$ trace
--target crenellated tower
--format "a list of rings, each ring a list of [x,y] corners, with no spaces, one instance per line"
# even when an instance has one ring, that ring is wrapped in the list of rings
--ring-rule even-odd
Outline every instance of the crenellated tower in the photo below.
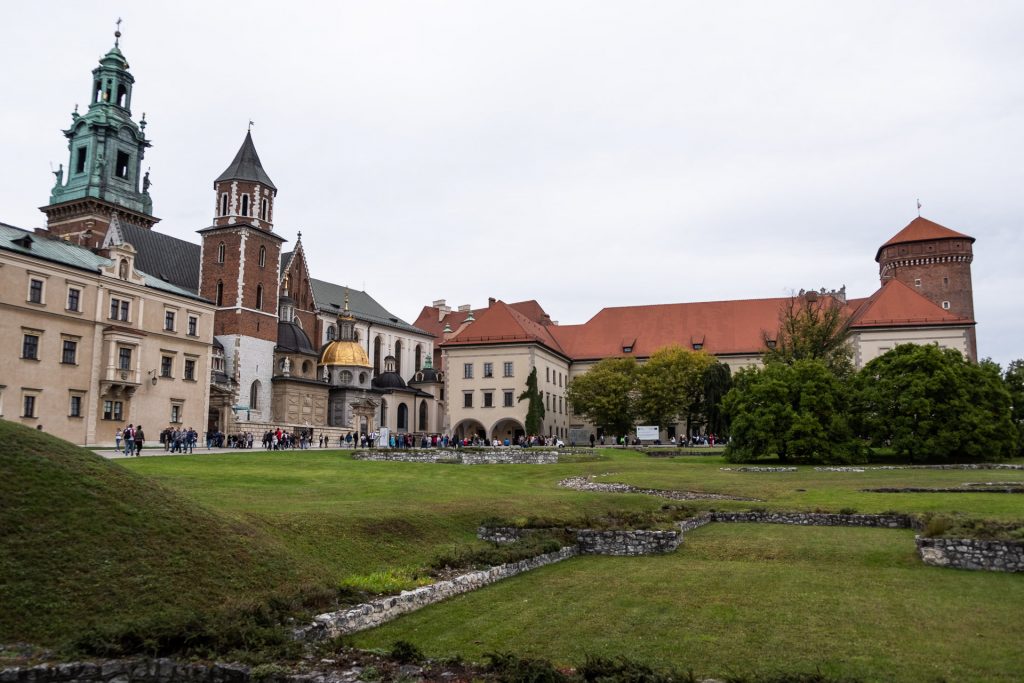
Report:
[[[41,207],[47,218],[47,228],[52,233],[88,247],[99,247],[114,214],[123,222],[150,229],[159,219],[152,216],[152,203],[149,193],[149,173],[142,171],[145,152],[152,144],[145,137],[145,114],[137,124],[131,114],[134,79],[126,59],[119,47],[120,30],[115,33],[115,44],[100,60],[92,75],[90,104],[85,115],[79,115],[77,104],[73,113],[71,126],[63,132],[68,141],[69,159],[66,169],[63,164],[54,173],[56,179],[48,205]]]
[[[239,368],[228,368],[228,373],[238,376],[238,405],[248,406],[247,414],[252,421],[270,419],[271,384],[278,328],[279,276],[284,238],[273,232],[273,211],[277,190],[262,166],[249,131],[232,162],[214,182],[216,204],[213,225],[198,231],[203,238],[199,290],[200,295],[215,302],[218,308],[214,320],[214,334],[231,356],[230,349],[238,349]]]

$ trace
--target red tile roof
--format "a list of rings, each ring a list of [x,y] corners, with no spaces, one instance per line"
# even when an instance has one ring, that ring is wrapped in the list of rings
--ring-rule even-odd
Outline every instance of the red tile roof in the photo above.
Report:
[[[973,320],[959,317],[942,308],[903,282],[895,279],[889,279],[878,290],[861,304],[854,317],[852,328],[963,324],[974,324]]]
[[[440,320],[440,311],[437,307],[429,306],[424,306],[413,325],[429,333],[439,341],[443,341],[443,330],[447,323],[453,331],[457,331],[469,314],[468,312],[453,310],[446,314],[443,320]],[[544,310],[536,300],[528,300],[507,305],[524,315],[528,320],[545,325],[550,324],[550,318]],[[479,308],[472,311],[475,318],[479,318],[487,309]]]
[[[904,243],[953,238],[965,239],[974,242],[975,238],[945,227],[922,217],[918,216],[877,250],[875,260],[878,261],[882,250],[887,246]]]
[[[556,352],[564,355],[564,351],[549,330],[557,329],[556,326],[546,326],[532,320],[513,306],[498,300],[486,308],[474,313],[475,321],[470,323],[463,329],[442,344],[446,346],[498,343],[537,342]],[[538,304],[537,309],[541,310]]]

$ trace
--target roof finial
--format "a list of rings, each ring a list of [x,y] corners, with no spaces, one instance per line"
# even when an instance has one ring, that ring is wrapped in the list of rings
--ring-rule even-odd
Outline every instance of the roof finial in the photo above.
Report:
[[[917,205],[918,217],[921,217],[921,211],[922,205],[919,198],[917,198],[916,205]]]
[[[301,241],[302,233],[300,229],[298,232],[297,230],[297,241]]]
[[[251,132],[251,129],[254,125],[254,121],[250,119],[248,122],[248,132]]]
[[[349,311],[349,294],[348,289],[346,286],[344,297],[344,312],[347,314]]]
[[[115,31],[115,48],[119,47],[119,39],[122,35],[120,31],[120,24],[122,23],[122,19],[119,17],[116,22],[117,27]]]

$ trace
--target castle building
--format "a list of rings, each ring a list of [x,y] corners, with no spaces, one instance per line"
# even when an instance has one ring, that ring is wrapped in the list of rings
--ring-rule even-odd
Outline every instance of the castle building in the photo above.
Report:
[[[524,434],[527,403],[518,401],[531,371],[535,370],[545,407],[542,433],[582,444],[600,430],[574,415],[564,396],[568,383],[604,359],[632,357],[643,363],[657,350],[672,345],[711,354],[734,370],[760,365],[765,348],[775,342],[782,309],[791,299],[778,298],[613,307],[603,309],[581,325],[557,325],[535,300],[508,304],[491,297],[486,308],[460,307],[453,312],[442,299],[424,307],[414,324],[434,334],[445,375],[451,429],[453,434],[503,440]],[[849,321],[849,335],[857,368],[901,343],[935,344],[960,351],[967,358],[977,361],[970,269],[973,238],[918,216],[878,249],[881,287],[868,297],[848,300],[845,290],[800,292],[806,298],[831,297],[839,303]],[[686,424],[661,425],[664,439],[686,433]]]

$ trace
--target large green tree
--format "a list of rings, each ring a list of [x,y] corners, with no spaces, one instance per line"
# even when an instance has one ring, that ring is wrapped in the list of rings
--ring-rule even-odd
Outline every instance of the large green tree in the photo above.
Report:
[[[637,388],[638,392],[637,409],[638,416],[647,424],[665,427],[676,424],[680,418],[698,413],[703,391],[703,372],[715,362],[714,358],[703,352],[694,352],[677,345],[673,345],[658,350],[652,354],[647,362],[640,366],[637,376]]]
[[[717,361],[705,369],[702,380],[703,392],[701,407],[706,427],[708,433],[722,436],[728,433],[728,426],[722,404],[724,397],[732,387],[732,374],[728,365]]]
[[[528,435],[539,435],[542,430],[542,422],[545,415],[545,408],[542,395],[538,388],[537,371],[535,366],[528,376],[525,390],[518,396],[518,401],[528,400],[527,414],[525,420],[525,429]]]
[[[766,364],[777,362],[790,364],[796,361],[811,359],[822,360],[837,376],[847,376],[853,373],[853,351],[848,339],[850,316],[839,299],[831,295],[812,292],[791,297],[781,306],[779,320],[779,327],[775,336],[766,333],[764,359]]]
[[[726,458],[735,462],[745,462],[764,457],[777,457],[783,461],[839,463],[862,462],[866,460],[866,450],[854,435],[848,422],[849,389],[822,359],[804,359],[786,363],[769,363],[762,368],[744,369],[733,378],[734,384],[723,401],[724,413],[729,422],[730,441],[726,451]]]
[[[1004,383],[1010,395],[1011,401],[1011,418],[1017,430],[1017,455],[1024,454],[1024,359],[1019,359],[1011,362],[1003,376]]]
[[[636,411],[638,365],[634,358],[608,358],[597,363],[589,370],[571,381],[566,390],[566,397],[575,414],[604,429],[607,433],[618,435],[628,434],[635,423]]]
[[[958,351],[930,345],[902,344],[866,364],[854,379],[858,429],[878,446],[891,446],[897,454],[915,461],[948,460],[957,458],[998,459],[1012,455],[1016,450],[1017,430],[1011,419],[1011,397],[995,363],[974,364],[964,358]]]

